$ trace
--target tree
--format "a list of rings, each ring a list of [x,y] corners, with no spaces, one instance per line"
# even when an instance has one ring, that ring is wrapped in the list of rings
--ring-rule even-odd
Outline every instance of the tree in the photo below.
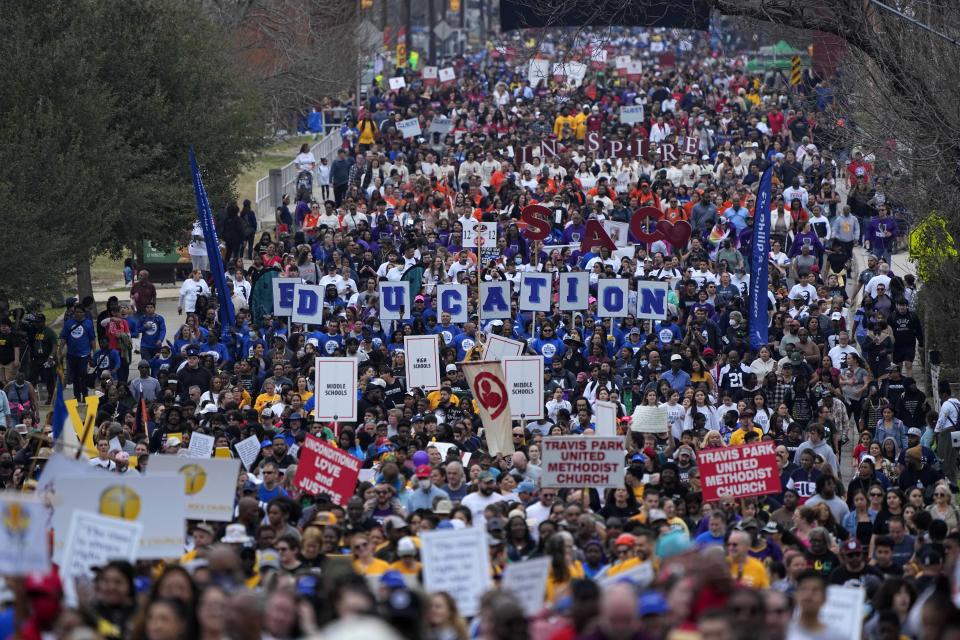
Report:
[[[262,131],[263,99],[238,66],[230,44],[199,8],[174,0],[12,0],[6,3],[0,29],[0,56],[14,63],[0,66],[0,192],[12,212],[2,230],[6,251],[0,254],[0,295],[22,301],[43,298],[63,285],[72,269],[76,269],[79,295],[90,295],[89,263],[97,254],[136,249],[145,239],[170,248],[196,218],[187,152],[193,144],[204,168],[205,184],[212,203],[225,203],[234,196],[235,177],[265,140]]]

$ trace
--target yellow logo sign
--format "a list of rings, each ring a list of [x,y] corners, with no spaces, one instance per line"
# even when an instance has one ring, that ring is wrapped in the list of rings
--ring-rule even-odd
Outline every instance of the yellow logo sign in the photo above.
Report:
[[[4,505],[2,513],[2,524],[11,537],[18,537],[24,535],[30,526],[30,512],[17,502],[9,502]]]
[[[120,485],[107,488],[101,495],[99,501],[99,513],[103,515],[132,521],[138,518],[141,508],[141,500],[137,492],[127,486]]]
[[[207,477],[206,473],[201,465],[195,464],[187,464],[180,468],[179,473],[184,477],[185,487],[185,493],[188,495],[193,495],[202,491],[206,483]]]

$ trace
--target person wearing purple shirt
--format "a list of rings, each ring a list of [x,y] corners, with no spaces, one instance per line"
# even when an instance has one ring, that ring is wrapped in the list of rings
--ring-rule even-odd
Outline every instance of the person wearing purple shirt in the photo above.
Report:
[[[585,236],[585,226],[583,223],[581,215],[578,212],[574,212],[571,217],[571,223],[564,228],[562,240],[564,244],[575,244],[579,245]]]
[[[809,223],[804,225],[803,230],[796,234],[788,254],[792,258],[801,253],[801,247],[805,244],[809,244],[813,253],[818,256],[822,255],[823,247],[815,231],[810,227]]]
[[[880,205],[878,216],[872,219],[868,227],[866,237],[871,252],[880,260],[890,264],[892,250],[897,236],[897,224],[895,218],[889,215],[886,205]]]

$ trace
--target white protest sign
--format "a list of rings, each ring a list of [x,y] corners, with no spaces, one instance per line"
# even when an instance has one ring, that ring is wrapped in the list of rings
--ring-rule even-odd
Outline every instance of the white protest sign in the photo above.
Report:
[[[240,465],[240,460],[225,458],[183,458],[178,456],[162,455],[151,455],[147,471],[147,478],[159,474],[175,474],[179,476],[178,482],[186,507],[186,514],[188,519],[228,522],[233,518],[234,502]]]
[[[278,316],[291,316],[293,312],[295,286],[301,283],[300,278],[283,278],[279,277],[272,280],[273,305],[273,315]]]
[[[140,522],[143,526],[143,533],[137,553],[137,559],[179,558],[184,553],[186,510],[186,502],[183,492],[172,489],[183,484],[184,480],[178,475],[155,473],[145,476],[129,473],[123,475],[109,474],[86,476],[63,477],[57,483],[52,524],[54,535],[54,562],[61,562],[74,511],[80,510],[131,522]],[[172,456],[183,465],[196,461]],[[151,467],[158,456],[151,456]]]
[[[50,567],[50,560],[47,553],[46,534],[48,511],[44,502],[32,494],[24,494],[8,491],[0,494],[0,563],[0,574],[7,576],[20,576],[35,573],[46,573]]]
[[[600,47],[596,47],[591,49],[591,62],[600,64],[605,65],[607,61],[608,53],[604,48]]]
[[[830,585],[827,589],[826,601],[819,611],[819,620],[838,637],[842,637],[848,640],[860,640],[861,636],[863,620],[864,591],[863,587],[849,587],[834,585]]]
[[[405,78],[401,76],[396,77],[389,78],[389,86],[391,90],[396,91],[405,88],[406,86]]]
[[[625,468],[624,464],[625,454],[623,437],[613,437],[585,436],[579,437],[561,436],[543,437],[541,451],[542,469],[541,488],[574,488],[591,487],[599,489],[623,487]]]
[[[631,60],[631,56],[627,55],[620,55],[615,57],[615,65],[617,69],[624,69],[630,64]]]
[[[484,343],[482,353],[482,360],[502,360],[505,358],[519,356],[523,351],[525,343],[498,335],[492,334],[487,336],[486,342]]]
[[[501,358],[507,384],[510,411],[513,419],[530,420],[543,418],[544,412],[544,395],[543,391],[544,373],[544,361],[543,356],[517,356]]]
[[[453,122],[449,118],[442,116],[435,116],[431,122],[430,129],[431,133],[435,132],[444,135],[448,135],[453,128]]]
[[[396,123],[397,128],[401,133],[403,138],[410,138],[418,136],[422,134],[420,123],[418,118],[411,118],[409,119],[403,120]]]
[[[240,459],[246,469],[250,471],[260,451],[260,442],[256,435],[252,435],[247,438],[237,443],[235,448]]]
[[[629,315],[629,280],[625,278],[601,278],[597,284],[597,317],[625,317]]]
[[[318,325],[323,323],[325,287],[319,285],[297,284],[294,289],[294,302],[292,314],[292,322]]]
[[[522,272],[521,277],[518,305],[521,311],[539,311],[546,312],[550,310],[552,294],[552,273]]]
[[[446,461],[449,451],[457,446],[456,444],[447,442],[432,442],[428,444],[427,449],[433,447],[437,449],[440,454],[442,460]]]
[[[493,222],[479,222],[473,219],[463,222],[463,246],[466,247],[495,247],[497,243],[497,223]]]
[[[626,74],[630,80],[639,79],[643,72],[642,69],[642,62],[639,60],[631,60],[629,64],[626,67]]]
[[[643,121],[644,117],[644,109],[643,105],[625,105],[620,108],[620,122],[626,124],[634,124]]]
[[[424,85],[428,86],[436,83],[438,75],[438,68],[435,66],[424,66],[422,69],[422,78]]]
[[[379,320],[399,320],[405,317],[409,318],[410,310],[410,283],[404,280],[394,282],[384,281],[378,282],[379,302]]]
[[[357,403],[358,361],[353,358],[317,357],[315,363],[315,419],[320,420],[333,420],[341,422],[353,422],[357,420]]]
[[[617,405],[611,402],[597,400],[595,403],[595,414],[594,418],[595,432],[595,436],[608,437],[613,437],[617,435],[616,430]]]
[[[567,83],[572,86],[578,87],[582,85],[587,69],[586,65],[576,62],[566,62],[564,65],[565,74],[567,79]]]
[[[484,281],[480,283],[480,317],[483,322],[496,319],[504,319],[511,318],[513,313],[510,305],[511,293],[511,281]]]
[[[559,273],[559,283],[558,306],[561,311],[565,311],[584,310],[588,308],[589,302],[589,273],[585,272],[575,272],[571,273]]]
[[[538,558],[531,560],[507,564],[503,573],[501,585],[502,589],[511,593],[523,607],[525,615],[532,616],[538,613],[543,608],[545,595],[546,585],[550,567],[550,558]]]
[[[435,334],[428,336],[404,336],[406,384],[408,389],[421,388],[426,391],[433,391],[441,388],[441,377],[439,357],[439,335]]]
[[[455,69],[452,67],[447,67],[439,69],[439,79],[441,83],[450,83],[455,81],[456,77]]]
[[[549,77],[551,70],[551,63],[549,60],[536,58],[529,61],[527,78],[530,83],[532,88],[536,89],[542,81],[545,84]]]
[[[667,298],[669,287],[668,282],[654,281],[637,281],[637,308],[636,319],[641,320],[645,319],[662,320],[666,318],[667,308]]]
[[[135,561],[143,530],[142,523],[101,516],[94,512],[75,510],[73,514],[60,568],[67,605],[76,607],[78,603],[74,579],[80,577],[92,577],[91,568],[102,566],[113,560]]]
[[[451,323],[464,323],[469,319],[467,307],[468,291],[467,284],[439,284],[437,288],[438,310],[441,313],[445,312],[451,314]],[[444,338],[445,343],[450,344],[459,329],[452,327],[448,330],[444,329],[442,323],[437,325],[438,330]]]
[[[485,527],[471,527],[466,529],[429,531],[422,534],[421,556],[424,588],[429,593],[446,592],[454,599],[461,615],[469,617],[479,613],[480,599],[491,585],[490,570],[490,560]]]
[[[188,452],[189,456],[197,458],[208,458],[212,456],[216,439],[210,435],[194,432],[191,434]]]
[[[641,406],[635,407],[632,417],[631,426],[631,431],[651,433],[666,433],[668,430],[668,409],[666,405],[657,407]]]
[[[629,223],[610,220],[604,220],[602,223],[604,230],[617,247],[626,247],[629,243]],[[632,257],[634,249],[630,245],[628,257]]]

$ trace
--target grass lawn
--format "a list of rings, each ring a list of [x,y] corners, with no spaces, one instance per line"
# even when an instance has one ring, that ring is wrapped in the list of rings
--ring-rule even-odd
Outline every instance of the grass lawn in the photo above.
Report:
[[[292,161],[299,151],[300,146],[304,143],[312,143],[316,142],[312,134],[303,136],[293,136],[277,143],[265,149],[248,169],[238,177],[238,202],[248,199],[256,205],[256,182],[267,175],[270,169],[278,169]],[[263,212],[257,211],[258,215],[262,216]]]

